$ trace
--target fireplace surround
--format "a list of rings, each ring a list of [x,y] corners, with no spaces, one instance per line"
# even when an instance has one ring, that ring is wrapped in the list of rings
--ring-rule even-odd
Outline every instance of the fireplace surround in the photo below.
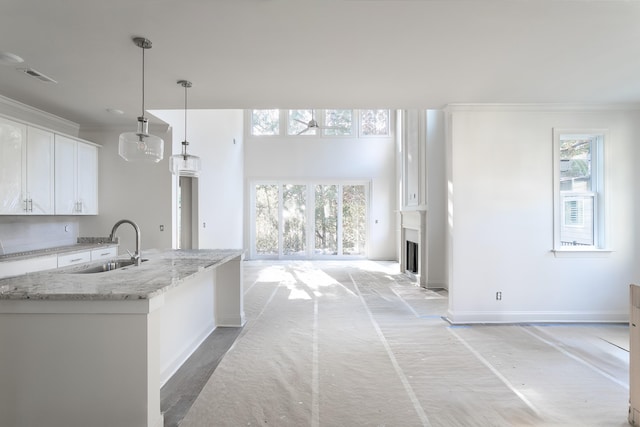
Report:
[[[401,271],[416,280],[419,285],[426,288],[428,275],[427,268],[427,260],[428,248],[426,239],[427,233],[426,223],[427,215],[427,210],[400,210],[401,219],[400,248],[401,246],[400,263]]]

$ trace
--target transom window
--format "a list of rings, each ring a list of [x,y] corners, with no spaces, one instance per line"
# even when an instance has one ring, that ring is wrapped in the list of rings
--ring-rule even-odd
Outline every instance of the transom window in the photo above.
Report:
[[[279,135],[280,110],[274,109],[267,109],[265,110],[251,110],[251,135]]]
[[[293,136],[310,137],[316,136],[325,137],[385,137],[391,135],[391,118],[389,110],[382,109],[362,110],[340,109],[325,109],[321,110],[305,109],[289,110],[267,109],[251,110],[250,117],[250,135],[259,137],[264,136],[277,136],[281,135],[289,137]]]
[[[554,208],[555,212],[554,229],[554,247],[555,251],[570,250],[594,250],[606,248],[606,203],[604,177],[606,131],[598,130],[554,130],[554,153],[555,171],[554,180]]]

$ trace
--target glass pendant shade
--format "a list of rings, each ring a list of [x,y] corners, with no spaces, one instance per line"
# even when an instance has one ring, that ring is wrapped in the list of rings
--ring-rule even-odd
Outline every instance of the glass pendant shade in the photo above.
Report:
[[[125,132],[119,135],[119,155],[127,161],[132,162],[140,162],[157,163],[163,159],[164,149],[164,143],[162,139],[154,135],[148,134],[148,122],[146,118],[142,117],[138,117],[138,128],[136,132]]]
[[[120,156],[127,161],[132,162],[138,162],[157,163],[163,159],[164,151],[164,141],[159,137],[148,133],[148,119],[144,117],[145,108],[144,107],[144,51],[152,47],[151,41],[145,38],[139,37],[134,37],[133,42],[142,49],[142,114],[138,117],[137,132],[125,132],[119,135],[119,144],[118,148]]]
[[[169,160],[170,164],[169,164],[171,172],[175,175],[179,176],[194,177],[198,177],[201,169],[201,159],[197,156],[186,154],[177,154],[171,156]]]
[[[187,89],[193,85],[190,81],[183,80],[176,82],[185,88],[185,107],[184,111],[185,117],[185,138],[182,142],[182,153],[172,155],[169,160],[169,166],[171,173],[177,176],[194,177],[198,177],[201,169],[201,159],[197,156],[187,154],[187,147],[189,144],[186,137],[187,129]]]

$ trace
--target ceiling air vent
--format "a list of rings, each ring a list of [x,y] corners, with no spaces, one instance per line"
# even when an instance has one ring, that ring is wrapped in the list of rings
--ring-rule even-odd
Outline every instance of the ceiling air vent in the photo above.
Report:
[[[51,83],[58,83],[55,80],[33,69],[29,68],[24,68],[19,70],[21,71],[32,77],[36,78],[44,82]]]

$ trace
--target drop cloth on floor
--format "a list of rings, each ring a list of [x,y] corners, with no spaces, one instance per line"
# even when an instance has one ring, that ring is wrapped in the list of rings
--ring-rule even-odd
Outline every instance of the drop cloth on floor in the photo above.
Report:
[[[557,345],[533,335],[545,332],[524,326],[489,326],[453,327],[441,319],[447,308],[446,293],[422,289],[397,272],[397,264],[362,261],[347,264],[326,262],[264,263],[247,261],[245,268],[245,308],[248,321],[241,335],[222,361],[180,426],[458,426],[595,425],[625,426],[628,395],[623,375],[628,366],[619,361],[609,377],[583,361],[583,353],[560,352]]]

